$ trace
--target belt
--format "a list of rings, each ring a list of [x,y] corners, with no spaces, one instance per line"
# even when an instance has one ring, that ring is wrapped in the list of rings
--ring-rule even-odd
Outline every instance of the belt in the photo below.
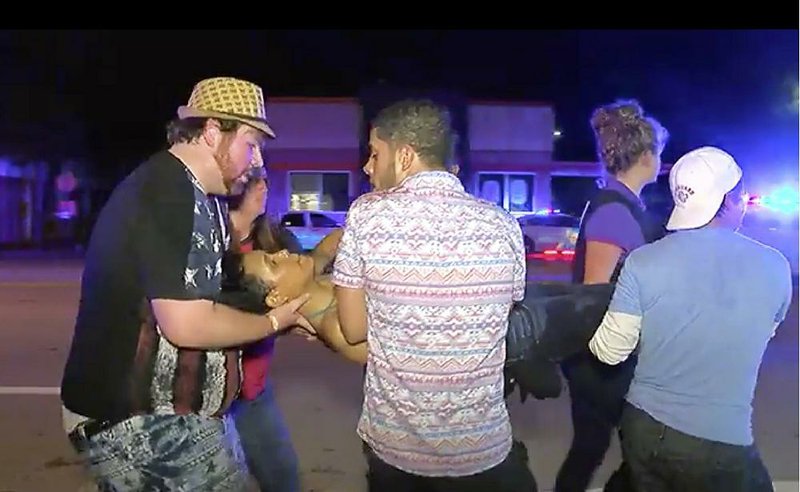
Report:
[[[113,427],[125,419],[116,419],[112,420],[88,420],[81,423],[71,432],[68,435],[70,442],[77,448],[83,443],[91,440],[91,438]]]

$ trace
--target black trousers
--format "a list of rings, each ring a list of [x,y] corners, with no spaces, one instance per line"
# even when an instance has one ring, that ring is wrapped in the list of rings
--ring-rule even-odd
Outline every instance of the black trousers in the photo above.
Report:
[[[528,466],[528,453],[522,442],[514,442],[511,452],[505,460],[493,468],[477,474],[459,477],[430,477],[415,475],[390,466],[377,457],[367,445],[364,450],[368,466],[367,480],[369,492],[537,492],[536,482]]]
[[[645,412],[626,403],[622,418],[623,454],[631,470],[633,480],[637,490],[649,492],[718,492],[764,492],[773,491],[771,480],[755,445],[739,446],[704,439],[684,434],[661,423]]]
[[[611,441],[612,436],[619,426],[625,397],[633,377],[636,361],[635,355],[617,366],[610,366],[602,363],[587,351],[570,358],[562,364],[562,369],[567,380],[569,388],[573,429],[573,439],[566,458],[557,475],[555,486],[555,492],[583,492],[587,489],[596,470],[602,463]],[[604,488],[604,492],[630,492],[634,490],[627,465],[623,462],[610,478]]]

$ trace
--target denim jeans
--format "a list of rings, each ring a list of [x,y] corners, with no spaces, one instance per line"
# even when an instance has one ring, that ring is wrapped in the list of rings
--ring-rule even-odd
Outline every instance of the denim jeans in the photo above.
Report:
[[[224,425],[222,419],[192,415],[144,415],[130,418],[88,438],[82,437],[72,442],[74,447],[87,466],[100,491],[137,491],[148,490],[171,491],[245,491],[247,474],[236,462],[233,449],[224,434]]]
[[[774,491],[769,474],[760,457],[755,445],[741,446],[712,441],[688,435],[660,423],[644,411],[627,404],[622,417],[623,455],[631,470],[636,489],[649,492],[687,491],[698,492],[767,492]]]
[[[272,383],[268,380],[263,392],[254,400],[236,400],[233,405],[231,411],[250,473],[256,480],[261,490],[271,492],[299,492],[299,480],[298,461],[288,429],[274,396]]]

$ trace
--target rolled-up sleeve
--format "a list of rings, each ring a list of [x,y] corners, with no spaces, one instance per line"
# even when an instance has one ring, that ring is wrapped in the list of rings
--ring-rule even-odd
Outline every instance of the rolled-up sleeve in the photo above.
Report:
[[[635,270],[635,264],[631,262],[630,256],[622,270],[608,309],[599,327],[589,342],[589,349],[599,360],[607,364],[617,364],[627,359],[637,346],[641,332],[642,318],[641,297]]]

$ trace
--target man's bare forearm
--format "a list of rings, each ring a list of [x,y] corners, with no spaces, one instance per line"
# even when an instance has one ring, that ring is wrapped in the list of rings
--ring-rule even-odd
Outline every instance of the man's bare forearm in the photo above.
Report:
[[[183,301],[158,299],[153,301],[154,312],[163,333],[170,342],[179,347],[185,348],[213,350],[243,345],[274,334],[273,324],[268,315],[259,315],[243,312],[221,304],[216,304],[208,300]]]

